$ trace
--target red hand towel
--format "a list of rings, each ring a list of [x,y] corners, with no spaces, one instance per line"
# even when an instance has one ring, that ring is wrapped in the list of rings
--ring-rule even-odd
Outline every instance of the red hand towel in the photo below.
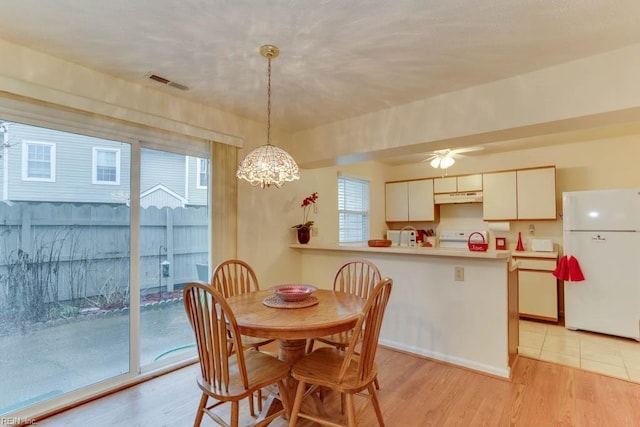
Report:
[[[565,255],[560,258],[560,259],[556,268],[553,272],[552,274],[557,278],[561,280],[568,280],[569,278],[569,272],[567,268],[567,256]]]
[[[568,260],[568,264],[569,280],[573,282],[584,281],[585,279],[579,264],[577,260],[574,256],[570,256]]]

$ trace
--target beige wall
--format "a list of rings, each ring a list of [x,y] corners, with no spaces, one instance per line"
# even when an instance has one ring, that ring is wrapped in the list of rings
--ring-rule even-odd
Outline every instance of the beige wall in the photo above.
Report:
[[[640,87],[637,83],[637,77],[640,73],[640,45],[633,45],[622,49],[498,81],[391,108],[293,134],[289,152],[304,165],[329,165],[338,159],[369,155],[400,154],[464,146],[594,127],[617,123],[640,120]]]

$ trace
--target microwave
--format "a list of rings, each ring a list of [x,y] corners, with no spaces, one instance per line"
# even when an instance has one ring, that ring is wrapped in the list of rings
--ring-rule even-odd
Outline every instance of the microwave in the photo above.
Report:
[[[413,230],[395,230],[387,230],[387,240],[391,240],[393,246],[415,247],[416,243],[417,231]],[[400,242],[400,236],[403,239]]]

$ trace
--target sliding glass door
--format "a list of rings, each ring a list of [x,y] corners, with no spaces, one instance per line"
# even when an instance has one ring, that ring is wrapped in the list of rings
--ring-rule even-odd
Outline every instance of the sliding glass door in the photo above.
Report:
[[[208,177],[206,173],[208,160],[165,151],[143,148],[141,152],[140,245],[140,343],[141,347],[140,358],[143,369],[149,369],[156,365],[196,356],[194,337],[185,314],[182,300],[182,290],[187,282],[198,279],[198,270],[207,270],[208,251]]]
[[[0,205],[0,300],[0,378],[0,415],[130,372],[129,260],[130,248],[130,165],[131,146],[125,143],[0,120],[4,144],[2,152],[2,201]]]
[[[209,254],[208,159],[149,148],[134,140],[125,142],[34,126],[0,119],[0,186],[2,193],[0,204],[0,385],[0,416],[63,399],[71,393],[80,397],[84,391],[132,379],[141,372],[194,356],[193,340],[181,299],[181,291],[185,283],[198,278],[198,271],[207,276]],[[132,211],[132,188],[136,188],[140,209],[134,216]],[[132,159],[140,158],[139,168]]]

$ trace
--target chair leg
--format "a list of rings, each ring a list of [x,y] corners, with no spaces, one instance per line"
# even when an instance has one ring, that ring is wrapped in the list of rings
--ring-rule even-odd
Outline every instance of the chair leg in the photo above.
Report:
[[[371,399],[370,399],[377,417],[378,421],[380,427],[384,427],[384,422],[381,410],[378,399],[377,398],[377,393],[374,386],[370,383],[367,388],[370,395]]]
[[[374,383],[376,390],[380,390],[380,387],[377,375],[376,376],[374,379]]]
[[[201,424],[203,417],[204,413],[203,411],[206,405],[208,398],[208,396],[204,393],[203,393],[201,398],[199,404],[195,420],[194,421],[194,427],[199,427]]]
[[[347,423],[348,427],[356,427],[356,420],[355,407],[354,398],[353,394],[349,393],[344,393],[345,399],[347,415]]]
[[[256,416],[254,404],[254,395],[253,393],[248,396],[248,398],[250,411],[250,415],[253,417],[255,417]]]
[[[263,408],[262,403],[262,392],[263,391],[259,390],[257,392],[257,403],[258,413],[261,413]]]
[[[239,401],[236,400],[231,402],[231,422],[230,426],[233,427],[238,427],[239,423]]]
[[[291,408],[292,402],[289,401],[289,397],[285,390],[287,390],[284,381],[279,381],[278,384],[278,393],[285,412],[285,414],[289,414],[291,410]]]
[[[305,388],[306,384],[302,381],[300,381],[297,388],[294,402],[289,422],[289,427],[295,427],[297,424],[298,415],[302,405],[302,401],[304,396]]]
[[[314,345],[314,339],[309,339],[306,352],[307,354],[312,352]]]

